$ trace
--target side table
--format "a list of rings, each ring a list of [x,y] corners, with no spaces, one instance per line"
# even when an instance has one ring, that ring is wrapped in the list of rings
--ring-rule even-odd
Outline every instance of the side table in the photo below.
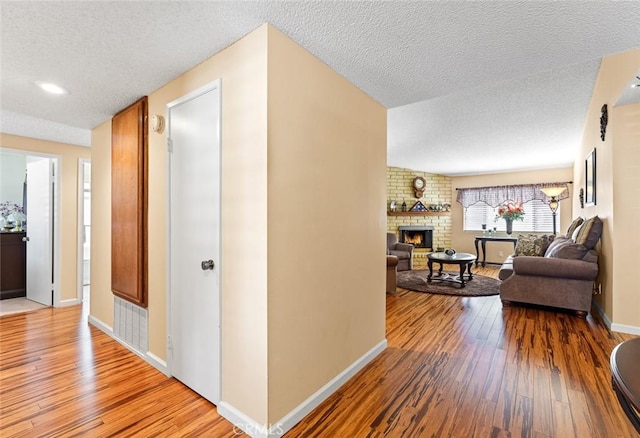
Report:
[[[478,241],[481,243],[482,255],[482,266],[485,267],[486,263],[486,241],[497,242],[512,242],[515,250],[516,244],[518,239],[516,237],[506,236],[475,236],[475,241],[474,241],[476,253],[477,258],[475,262],[477,267],[479,262],[480,257],[478,245]]]

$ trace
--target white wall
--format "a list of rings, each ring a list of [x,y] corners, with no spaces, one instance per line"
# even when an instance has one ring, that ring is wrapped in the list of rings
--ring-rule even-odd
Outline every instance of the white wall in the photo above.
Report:
[[[4,202],[8,201],[22,206],[23,202],[23,185],[25,180],[26,170],[26,155],[2,151],[0,154],[0,202]]]

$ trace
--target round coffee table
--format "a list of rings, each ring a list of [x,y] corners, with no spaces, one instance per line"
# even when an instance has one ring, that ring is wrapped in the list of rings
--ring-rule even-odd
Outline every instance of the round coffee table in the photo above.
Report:
[[[640,363],[640,338],[635,338],[623,342],[615,347],[610,356],[610,362],[613,388],[624,411],[635,428],[640,434],[640,375],[638,372],[638,363]]]
[[[459,284],[463,287],[465,287],[465,280],[472,280],[473,276],[471,269],[473,263],[477,258],[475,255],[467,253],[456,253],[450,256],[443,252],[437,252],[427,254],[429,273],[427,278],[427,282],[438,281],[446,281]],[[452,276],[446,273],[443,274],[443,264],[452,264],[459,265],[459,276]],[[441,264],[436,277],[433,276],[433,262]]]

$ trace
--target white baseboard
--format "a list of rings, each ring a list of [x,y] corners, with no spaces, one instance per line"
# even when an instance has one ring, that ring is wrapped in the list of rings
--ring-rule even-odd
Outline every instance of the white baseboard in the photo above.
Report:
[[[640,335],[640,327],[632,326],[623,324],[613,323],[605,313],[600,305],[594,301],[593,306],[609,330],[621,333],[636,335]]]
[[[251,418],[233,406],[223,401],[222,401],[217,404],[217,413],[233,424],[233,432],[234,436],[246,434],[253,438],[270,438],[281,437],[285,431],[280,425],[268,425],[264,426],[259,424]]]
[[[280,437],[294,426],[314,409],[318,406],[352,377],[369,363],[387,347],[387,341],[384,339],[353,363],[347,368],[295,408],[275,424],[266,425],[260,425],[240,411],[227,403],[222,401],[218,405],[218,413],[225,418],[234,424],[234,428],[238,433],[241,431],[254,438],[271,438]]]
[[[63,300],[59,301],[58,306],[59,307],[65,307],[77,305],[82,304],[82,301],[76,298],[72,298],[74,299]]]
[[[88,318],[88,322],[92,325],[105,333],[111,337],[113,337],[113,331],[112,327],[106,324],[100,320],[89,314]]]
[[[146,360],[156,368],[168,377],[171,377],[166,361],[163,360],[149,351],[146,351]]]
[[[157,369],[168,377],[170,376],[166,362],[149,352],[143,354],[132,347],[125,342],[114,335],[113,328],[93,316],[89,315],[88,320],[89,323],[103,332],[120,344],[152,366]]]
[[[611,330],[614,331],[622,333],[637,335],[640,335],[640,327],[632,326],[621,324],[613,323],[611,326]]]

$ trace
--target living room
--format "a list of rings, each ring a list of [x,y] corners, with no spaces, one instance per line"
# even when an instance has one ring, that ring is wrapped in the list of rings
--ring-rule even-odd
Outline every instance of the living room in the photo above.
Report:
[[[143,94],[149,94],[149,115],[165,114],[167,104],[217,77],[222,77],[224,150],[223,159],[223,200],[229,207],[223,214],[223,288],[222,313],[223,401],[227,402],[227,414],[243,424],[263,425],[294,418],[310,406],[309,397],[323,398],[343,381],[379,354],[386,347],[384,273],[381,269],[387,225],[387,109],[272,26],[263,25],[194,68],[183,70]],[[613,107],[620,93],[638,68],[638,50],[605,58],[585,121],[584,137],[571,168],[450,177],[450,196],[437,201],[450,204],[450,241],[441,245],[472,252],[474,233],[462,231],[462,211],[454,198],[456,188],[540,182],[573,181],[571,198],[562,202],[561,231],[574,216],[598,215],[607,219],[603,250],[602,294],[598,299],[613,328],[631,332],[640,325],[631,303],[637,302],[626,264],[634,261],[615,256],[635,241],[627,237],[637,229],[620,199],[634,199],[633,176],[625,165],[638,162],[632,134],[616,125],[627,117],[629,109]],[[149,332],[150,348],[141,355],[165,373],[170,366],[167,332],[167,159],[166,136],[149,131]],[[91,325],[107,333],[115,325],[109,254],[111,246],[111,117],[120,107],[91,127],[90,138],[94,182]],[[70,242],[62,259],[61,300],[75,303],[77,231],[63,230],[62,242]],[[62,157],[64,169],[62,219],[65,225],[76,223],[74,163],[81,154],[49,149]],[[582,210],[575,190],[584,185],[583,159],[598,144],[598,204]],[[55,142],[3,132],[1,147],[28,151],[35,147],[60,147]],[[604,102],[611,104],[611,137],[599,140],[601,107]],[[336,265],[337,242],[358,250],[353,263]]]

